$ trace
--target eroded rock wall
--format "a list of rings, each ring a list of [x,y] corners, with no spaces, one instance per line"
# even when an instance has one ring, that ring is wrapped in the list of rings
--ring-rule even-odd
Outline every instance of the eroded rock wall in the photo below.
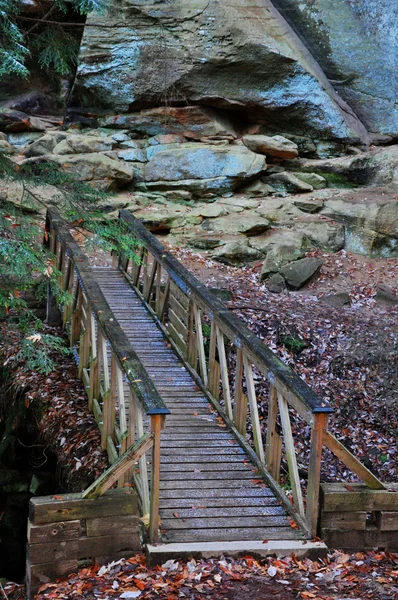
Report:
[[[202,104],[240,112],[250,121],[285,130],[320,138],[368,142],[366,129],[351,109],[336,93],[317,63],[292,29],[268,0],[171,0],[167,3],[156,0],[113,0],[109,13],[101,17],[94,15],[89,16],[88,25],[99,24],[104,26],[85,27],[72,105],[113,113],[136,111],[144,108],[174,104]]]
[[[398,134],[398,104],[397,100],[398,80],[398,3],[394,0],[273,0],[274,4],[303,40],[334,86],[368,128],[371,131]]]

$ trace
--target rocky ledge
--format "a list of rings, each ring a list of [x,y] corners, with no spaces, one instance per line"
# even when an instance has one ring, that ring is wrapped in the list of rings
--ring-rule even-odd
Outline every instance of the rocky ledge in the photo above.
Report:
[[[274,292],[287,286],[296,290],[317,273],[320,265],[305,255],[315,248],[330,252],[346,249],[376,256],[398,256],[398,205],[396,191],[398,180],[398,147],[345,148],[345,155],[333,156],[337,149],[301,136],[274,135],[268,131],[253,133],[253,128],[242,131],[221,112],[199,106],[186,106],[104,116],[90,127],[80,120],[61,128],[52,120],[36,124],[29,115],[3,108],[0,117],[0,151],[23,163],[50,161],[96,188],[113,192],[102,210],[115,215],[120,208],[130,209],[150,230],[201,250],[219,261],[238,266],[257,261],[263,261],[261,276]]]

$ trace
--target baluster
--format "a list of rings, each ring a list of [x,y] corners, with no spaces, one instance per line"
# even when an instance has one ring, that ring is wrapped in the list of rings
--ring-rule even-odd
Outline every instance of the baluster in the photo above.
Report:
[[[247,390],[248,399],[249,403],[252,422],[252,427],[255,450],[258,457],[264,463],[264,451],[260,424],[253,376],[252,367],[247,357],[244,354],[243,358],[244,368]]]
[[[89,366],[90,356],[91,330],[91,309],[87,304],[86,313],[86,318],[85,329],[83,333],[80,337],[79,348],[79,366],[78,371],[80,379],[83,377],[83,370]]]
[[[195,317],[194,312],[194,304],[191,300],[189,304],[188,329],[187,352],[187,361],[196,372],[197,368],[198,352],[197,339],[197,335],[194,330]]]
[[[100,392],[100,382],[99,361],[98,356],[100,352],[98,347],[99,343],[99,337],[94,315],[91,311],[91,324],[90,328],[91,336],[91,349],[90,372],[90,386],[88,392],[88,408],[91,412],[93,409],[93,403],[94,399],[99,400]]]
[[[160,307],[158,315],[160,321],[164,323],[164,318],[165,312],[169,297],[170,291],[170,285],[171,279],[170,275],[168,275],[166,284],[165,289],[163,293],[162,298],[160,303]]]
[[[229,382],[228,373],[228,367],[226,357],[225,348],[224,337],[222,333],[218,327],[216,327],[217,344],[220,364],[221,378],[223,391],[223,395],[226,412],[231,421],[233,417],[231,399]]]
[[[304,517],[305,515],[302,493],[293,439],[289,414],[288,403],[279,391],[277,393],[279,409],[284,439],[285,448],[288,465],[289,476],[291,484],[295,507],[299,514]]]
[[[162,268],[160,264],[159,263],[157,267],[156,281],[156,285],[155,306],[155,311],[158,317],[161,318],[160,316],[161,300],[161,284],[162,272]]]
[[[107,450],[107,437],[108,433],[107,429],[109,426],[109,413],[110,415],[109,405],[111,401],[110,379],[109,372],[109,366],[107,353],[106,340],[101,331],[98,332],[99,340],[100,358],[102,366],[103,388],[102,398],[103,404],[102,409],[103,419],[101,433],[101,441],[102,449]]]
[[[209,390],[213,397],[218,400],[219,396],[220,378],[220,366],[219,362],[215,359],[216,354],[217,336],[217,327],[214,321],[212,321],[211,326],[210,344],[209,353],[208,377],[209,381]]]
[[[142,272],[141,282],[141,286],[139,281],[138,288],[140,289],[141,287],[142,294],[145,295],[147,278],[148,278],[148,253],[145,249],[142,263],[142,267],[141,274]]]
[[[73,347],[76,343],[80,336],[81,332],[81,327],[82,305],[83,295],[81,286],[79,280],[77,280],[75,293],[74,295],[72,320],[71,325],[71,346]]]
[[[146,301],[149,302],[149,298],[150,298],[153,287],[154,282],[158,264],[154,257],[153,256],[153,260],[151,268],[150,273],[146,278],[146,287],[145,285],[143,294]]]
[[[314,423],[311,433],[311,445],[308,472],[309,471],[307,492],[306,515],[306,522],[311,536],[316,536],[317,532],[319,509],[319,499],[320,481],[323,435],[324,431],[327,431],[329,415],[324,413],[313,413]]]
[[[280,472],[282,448],[282,439],[278,434],[276,430],[276,422],[278,402],[277,391],[272,384],[270,387],[268,414],[267,430],[266,445],[266,457],[265,457],[267,469],[272,477],[279,483],[280,479]]]
[[[132,278],[133,284],[134,286],[139,287],[139,280],[141,269],[143,263],[144,251],[144,247],[141,247],[140,252],[138,256],[138,261],[133,263],[132,270]]]
[[[243,392],[242,382],[243,374],[243,353],[241,349],[237,347],[236,356],[235,378],[234,393],[234,419],[235,425],[239,433],[243,436],[245,436],[247,427],[247,415],[248,401],[247,397]]]
[[[150,498],[148,480],[148,474],[146,456],[144,455],[139,460],[139,468],[140,476],[139,478],[141,494],[142,510],[143,515],[149,515],[150,509]],[[138,441],[144,434],[143,414],[141,406],[135,396],[133,397],[134,407],[135,423],[136,427],[137,439]]]
[[[159,519],[159,503],[160,481],[160,440],[162,424],[162,415],[151,415],[151,430],[154,435],[154,441],[152,449],[151,480],[150,516],[149,539],[151,543],[158,541]]]
[[[202,327],[201,314],[199,307],[194,303],[194,311],[196,331],[197,346],[199,361],[199,369],[202,380],[205,386],[207,387],[208,383],[207,371],[204,344]]]
[[[108,393],[106,390],[104,395],[103,416],[102,445],[103,449],[107,449],[108,445],[108,438],[115,439],[115,421],[116,411],[115,411],[117,399],[117,360],[113,353],[111,355],[111,367],[110,388]]]
[[[63,315],[63,328],[65,328],[68,321],[70,320],[73,308],[73,289],[75,280],[75,273],[72,261],[69,257],[68,265],[65,278],[63,287],[64,291],[71,295],[72,297],[69,301],[70,302],[66,301],[64,308]]]

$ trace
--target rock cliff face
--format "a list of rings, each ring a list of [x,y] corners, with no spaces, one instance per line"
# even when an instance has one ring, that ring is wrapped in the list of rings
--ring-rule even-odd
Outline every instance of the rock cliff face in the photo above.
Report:
[[[274,4],[303,40],[337,90],[365,124],[370,131],[398,134],[398,109],[397,96],[398,82],[397,55],[398,33],[398,3],[393,0],[339,0],[334,2],[330,0],[273,0]]]
[[[103,24],[85,28],[72,101],[72,105],[110,113],[121,113],[170,104],[199,104],[234,111],[249,122],[261,123],[266,127],[315,137],[367,143],[366,129],[349,106],[338,95],[309,51],[269,0],[170,0],[166,2],[155,0],[113,0],[109,13],[101,17],[93,15],[88,18],[88,24]]]

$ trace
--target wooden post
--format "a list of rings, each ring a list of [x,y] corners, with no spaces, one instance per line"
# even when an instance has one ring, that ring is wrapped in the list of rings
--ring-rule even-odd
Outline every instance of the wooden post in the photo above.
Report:
[[[210,344],[209,351],[208,371],[209,389],[210,392],[213,397],[218,400],[219,396],[220,378],[220,366],[218,362],[215,358],[216,352],[217,337],[216,335],[217,327],[214,321],[212,321],[211,326]]]
[[[75,295],[74,299],[73,308],[74,308],[72,317],[71,328],[71,347],[73,347],[79,338],[81,331],[82,304],[83,293],[79,282],[78,280],[76,287]]]
[[[241,435],[245,437],[247,426],[247,407],[248,403],[247,398],[244,394],[242,385],[243,371],[243,353],[241,349],[237,347],[236,354],[235,381],[234,384],[234,420],[235,426]]]
[[[272,477],[279,483],[280,479],[281,451],[282,453],[282,440],[276,430],[276,420],[278,404],[277,391],[273,385],[271,385],[270,390],[268,414],[267,432],[266,441],[266,453],[265,457],[267,469]]]
[[[159,533],[159,503],[160,481],[160,440],[162,424],[162,415],[151,415],[151,430],[154,435],[154,441],[152,451],[152,460],[151,485],[150,494],[151,498],[150,507],[150,515],[149,538],[150,542],[153,543],[158,541]]]
[[[278,401],[282,427],[283,431],[286,456],[288,464],[289,474],[295,506],[298,513],[303,517],[305,516],[303,500],[301,487],[297,464],[296,456],[290,421],[288,405],[284,397],[278,391]]]
[[[142,511],[143,515],[149,514],[150,510],[150,500],[147,469],[146,458],[144,455],[139,461],[139,469],[140,473],[139,480],[141,493]],[[133,397],[134,403],[134,413],[136,421],[135,421],[137,437],[139,440],[144,435],[143,414],[141,406],[135,396]]]
[[[261,429],[258,412],[257,400],[256,398],[252,367],[247,357],[244,354],[243,358],[245,377],[246,378],[247,392],[249,403],[252,422],[253,439],[256,453],[260,461],[264,463],[264,449],[262,439]]]
[[[191,367],[196,371],[197,367],[197,356],[198,358],[197,349],[197,336],[194,330],[194,323],[195,319],[194,314],[194,305],[192,301],[190,301],[189,306],[188,332],[187,351],[187,360]]]
[[[198,306],[194,304],[194,311],[196,331],[197,347],[198,351],[199,365],[199,371],[203,382],[206,387],[208,386],[208,382],[206,362],[203,336],[201,315],[200,310]]]
[[[309,532],[312,537],[316,536],[317,532],[319,509],[319,497],[320,481],[321,463],[323,439],[323,433],[327,430],[328,418],[329,415],[324,413],[314,413],[314,423],[311,434],[311,445],[308,472],[307,502],[306,507],[306,520]]]
[[[226,412],[229,419],[233,419],[232,407],[230,390],[228,372],[228,368],[225,351],[224,336],[217,326],[216,331],[217,343],[220,365],[220,369],[222,385],[224,402]]]

